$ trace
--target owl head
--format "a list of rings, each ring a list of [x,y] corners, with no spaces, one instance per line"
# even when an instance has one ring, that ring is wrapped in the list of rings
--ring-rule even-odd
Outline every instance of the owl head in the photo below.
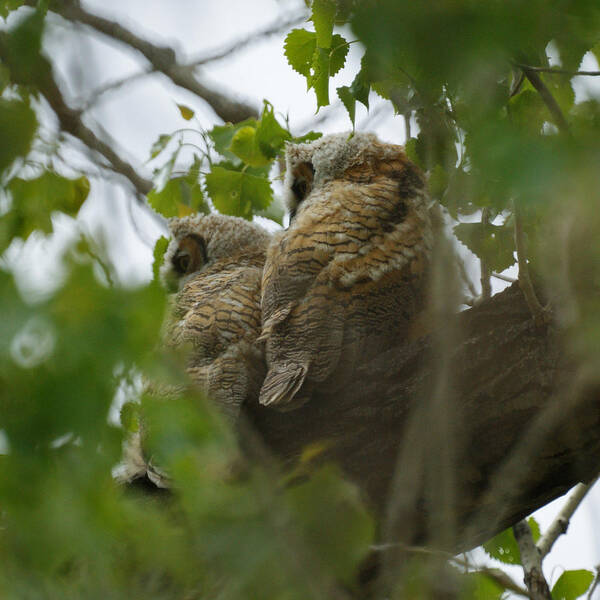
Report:
[[[164,260],[160,270],[160,280],[169,291],[179,290],[192,275],[209,267],[219,260],[236,256],[247,256],[265,251],[271,235],[259,225],[238,217],[213,213],[208,215],[196,215],[170,219],[169,224],[171,239],[164,256]]]
[[[309,143],[288,144],[286,148],[286,173],[284,181],[284,192],[286,204],[292,220],[299,206],[313,190],[332,180],[343,179],[346,172],[350,169],[362,165],[395,158],[399,156],[405,157],[402,148],[397,145],[381,143],[373,133],[339,133],[325,136]]]

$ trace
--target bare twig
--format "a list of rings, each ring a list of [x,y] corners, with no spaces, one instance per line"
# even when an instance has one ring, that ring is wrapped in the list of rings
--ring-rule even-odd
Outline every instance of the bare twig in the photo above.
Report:
[[[222,49],[210,53],[203,57],[195,59],[189,62],[187,66],[191,67],[195,67],[226,58],[231,55],[239,52],[248,46],[270,36],[279,34],[300,23],[306,19],[306,14],[297,14],[285,20],[280,20],[261,30],[257,31],[242,39],[238,40]]]
[[[566,533],[572,516],[583,500],[588,492],[597,480],[589,484],[585,484],[581,483],[577,485],[561,510],[550,526],[538,542],[537,545],[542,559],[547,555],[560,535]]]
[[[534,72],[539,72],[552,73],[571,76],[571,77],[578,76],[600,76],[600,71],[575,71],[553,67],[543,67],[527,65],[517,63],[516,66],[524,70],[528,70]]]
[[[526,520],[521,520],[513,526],[513,532],[519,548],[524,572],[524,581],[530,594],[531,600],[552,600],[552,598],[548,584],[544,577],[542,569],[542,557],[533,539],[531,529]]]
[[[513,82],[510,90],[509,97],[511,98],[518,94],[522,86],[525,76],[521,69],[516,77]]]
[[[495,272],[491,272],[491,276],[506,282],[510,283],[514,283],[518,280],[515,278]]]
[[[594,592],[598,585],[600,581],[600,565],[598,565],[594,568],[596,568],[596,574],[593,583],[590,588],[587,596],[587,600],[592,600],[592,599]]]
[[[569,127],[561,109],[549,90],[536,71],[528,68],[527,66],[523,66],[522,68],[525,76],[540,95],[553,117],[558,129],[564,133],[568,133]]]
[[[195,65],[181,65],[177,63],[175,51],[171,48],[166,46],[157,46],[141,38],[126,28],[113,21],[90,13],[81,7],[78,0],[73,0],[52,6],[56,13],[70,21],[75,21],[90,27],[107,36],[125,44],[141,53],[150,63],[154,71],[160,71],[172,80],[175,84],[192,92],[207,102],[213,109],[217,115],[225,121],[237,122],[250,117],[258,117],[258,112],[256,108],[240,101],[236,101],[225,94],[209,87],[200,81],[194,73]],[[34,5],[34,0],[27,0],[27,4]]]
[[[519,284],[522,290],[535,322],[539,327],[548,322],[549,312],[547,308],[542,307],[535,293],[529,273],[521,215],[517,202],[514,202],[514,233],[519,271]]]

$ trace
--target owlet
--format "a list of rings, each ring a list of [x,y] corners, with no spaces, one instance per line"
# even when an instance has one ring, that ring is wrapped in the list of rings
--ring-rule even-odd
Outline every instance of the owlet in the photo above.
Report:
[[[380,142],[373,134],[357,134],[351,137],[347,134],[330,135],[310,143],[287,146],[286,158],[285,194],[292,220],[288,230],[274,239],[268,250],[262,282],[262,339],[266,341],[267,374],[260,393],[260,403],[286,410],[306,403],[315,388],[333,388],[361,363],[381,351],[406,339],[413,319],[423,309],[425,280],[432,244],[432,234],[428,211],[429,205],[423,173],[407,158],[401,146]]]

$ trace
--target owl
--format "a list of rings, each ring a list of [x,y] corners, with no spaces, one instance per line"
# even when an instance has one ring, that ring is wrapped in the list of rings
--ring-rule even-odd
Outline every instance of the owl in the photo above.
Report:
[[[333,389],[361,363],[379,352],[406,339],[413,320],[424,307],[424,291],[433,239],[424,177],[419,168],[410,161],[400,146],[382,143],[372,134],[332,134],[310,143],[287,145],[286,154],[285,195],[291,218],[289,229],[274,239],[269,247],[263,274],[261,299],[262,321],[261,339],[266,343],[267,374],[260,391],[260,404],[288,410],[306,403],[315,387]]]
[[[191,380],[207,393],[234,422],[245,399],[250,395],[256,398],[265,373],[263,351],[257,340],[261,331],[260,287],[267,246],[271,238],[270,234],[258,225],[237,217],[211,214],[172,219],[169,223],[172,239],[166,251],[160,274],[161,280],[168,289],[177,290],[167,322],[165,334],[165,345],[176,348],[187,344],[189,348],[187,372]]]

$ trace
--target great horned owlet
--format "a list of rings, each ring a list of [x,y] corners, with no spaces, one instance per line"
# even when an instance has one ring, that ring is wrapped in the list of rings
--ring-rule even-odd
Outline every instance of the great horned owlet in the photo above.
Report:
[[[381,143],[373,134],[338,134],[324,137],[315,142],[287,146],[285,186],[288,206],[292,219],[288,230],[274,239],[269,248],[262,281],[262,339],[266,341],[267,375],[260,391],[260,402],[286,411],[307,401],[315,387],[333,386],[360,363],[384,349],[407,338],[410,324],[424,306],[424,285],[432,244],[432,234],[428,211],[429,203],[423,174],[407,157],[399,145]]]
[[[166,251],[160,275],[166,287],[179,289],[173,301],[166,328],[165,343],[172,348],[186,344],[191,347],[187,367],[189,377],[204,390],[228,416],[235,420],[245,399],[250,396],[256,398],[265,373],[263,351],[256,342],[261,330],[260,288],[266,250],[271,237],[262,227],[241,218],[216,214],[171,219],[169,223],[172,239]]]

